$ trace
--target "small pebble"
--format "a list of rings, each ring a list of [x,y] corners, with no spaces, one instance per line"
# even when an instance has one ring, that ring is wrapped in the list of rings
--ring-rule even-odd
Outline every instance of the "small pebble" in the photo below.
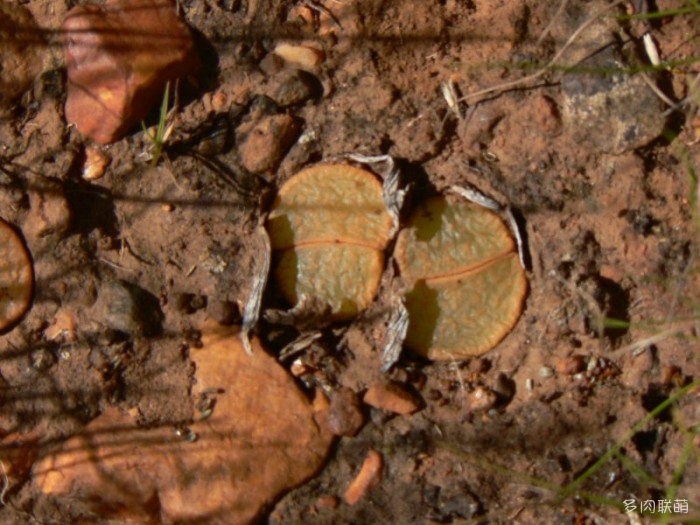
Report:
[[[355,436],[362,427],[364,423],[364,417],[361,410],[359,401],[356,394],[348,388],[343,387],[335,391],[331,397],[328,415],[328,426],[332,433],[339,436]]]
[[[226,93],[221,91],[216,91],[211,98],[211,102],[212,108],[216,113],[220,112],[227,111],[230,104]]]
[[[470,410],[478,412],[482,411],[486,411],[494,407],[498,399],[496,393],[485,387],[480,386],[468,394],[467,399],[467,403]]]
[[[558,373],[568,375],[573,375],[583,371],[586,366],[585,356],[578,354],[575,355],[557,358],[555,362],[555,369]]]
[[[230,326],[240,322],[241,316],[239,309],[236,303],[231,301],[227,301],[211,300],[207,306],[207,314],[218,323],[225,326]]]
[[[587,372],[592,372],[596,367],[598,363],[598,361],[595,357],[591,357],[588,362],[586,368]]]
[[[318,98],[322,93],[322,87],[319,80],[308,72],[296,70],[291,72],[287,72],[273,79],[273,84],[270,91],[272,93],[271,97],[276,101],[279,106],[286,107],[300,104],[310,99]]]
[[[539,369],[538,373],[541,378],[548,378],[553,377],[554,373],[553,369],[547,366],[544,366]]]
[[[287,151],[299,135],[299,127],[291,116],[284,114],[262,118],[250,131],[239,148],[242,165],[251,173],[260,173],[275,169],[279,165]]]
[[[82,172],[82,178],[89,181],[98,179],[104,176],[107,167],[111,160],[109,156],[98,147],[91,145],[85,148],[85,161]]]
[[[313,369],[309,365],[305,363],[300,359],[296,359],[290,366],[290,373],[296,377],[300,377],[313,371]],[[334,433],[336,432],[332,430]],[[330,422],[329,425],[330,428]]]
[[[392,381],[385,383],[378,383],[373,385],[368,389],[363,398],[364,403],[373,407],[397,414],[412,414],[421,408],[422,400],[416,395],[409,391],[405,385]]]
[[[254,121],[258,121],[266,117],[278,115],[280,112],[280,107],[273,99],[265,95],[257,95],[251,100],[249,107],[249,116]]]
[[[374,450],[370,449],[357,476],[350,484],[344,495],[344,499],[348,505],[354,505],[361,500],[369,488],[381,481],[381,473],[383,465],[383,460],[381,454]]]
[[[60,340],[66,342],[76,342],[76,320],[74,314],[64,309],[60,309],[55,315],[49,327],[44,330],[44,334],[47,339],[51,341]]]
[[[162,329],[163,315],[157,298],[145,290],[133,284],[122,281],[113,281],[102,285],[96,302],[91,312],[93,320],[105,327],[128,334],[149,336],[159,333]]]
[[[286,43],[280,43],[274,48],[274,53],[283,59],[286,63],[308,71],[314,71],[323,62],[325,55],[321,50],[306,46],[294,45]]]
[[[596,152],[610,153],[615,155],[634,150],[649,143],[662,133],[665,123],[661,102],[653,91],[645,82],[643,76],[627,73],[622,61],[612,46],[600,41],[596,44],[600,50],[579,64],[585,70],[565,75],[562,80],[562,121],[580,147]],[[599,75],[597,71],[606,71],[612,74]]]
[[[325,495],[319,497],[314,505],[315,509],[329,509],[331,510],[336,509],[339,505],[339,500],[336,496],[330,495]]]

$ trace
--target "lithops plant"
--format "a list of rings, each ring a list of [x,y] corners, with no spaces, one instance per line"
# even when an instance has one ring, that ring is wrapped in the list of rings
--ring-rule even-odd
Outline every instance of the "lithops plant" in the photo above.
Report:
[[[343,164],[321,164],[302,170],[282,186],[272,207],[267,224],[272,249],[275,256],[274,276],[283,294],[292,305],[297,305],[305,296],[329,307],[331,317],[336,320],[349,319],[367,307],[375,297],[385,265],[384,251],[391,236],[393,222],[382,196],[382,184],[371,172]]]
[[[498,214],[478,204],[458,198],[441,196],[429,199],[416,208],[406,227],[399,234],[395,250],[395,256],[401,275],[407,284],[406,307],[409,313],[409,324],[405,342],[406,346],[417,353],[434,360],[462,359],[480,355],[494,347],[513,328],[521,313],[527,289],[527,279],[520,263],[516,244],[510,231]]]
[[[33,272],[31,258],[22,240],[9,224],[0,219],[0,333],[19,320],[28,309],[31,303],[33,284]]]

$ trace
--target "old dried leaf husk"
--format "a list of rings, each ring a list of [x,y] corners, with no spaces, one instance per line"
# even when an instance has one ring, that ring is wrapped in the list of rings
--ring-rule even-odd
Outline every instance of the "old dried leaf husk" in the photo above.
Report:
[[[283,293],[293,306],[304,296],[313,297],[329,305],[333,319],[349,319],[369,305],[375,296],[384,267],[384,250],[391,235],[393,222],[382,196],[382,185],[372,173],[343,164],[327,164],[307,168],[296,175],[281,188],[271,211],[267,225],[272,247],[276,254],[275,277]]]
[[[408,347],[419,354],[434,360],[461,359],[480,355],[494,347],[513,327],[520,316],[527,289],[527,279],[519,261],[516,244],[508,228],[496,213],[474,203],[435,197],[418,207],[404,230],[398,236],[395,254],[401,274],[408,284],[406,303],[410,318],[406,341]]]

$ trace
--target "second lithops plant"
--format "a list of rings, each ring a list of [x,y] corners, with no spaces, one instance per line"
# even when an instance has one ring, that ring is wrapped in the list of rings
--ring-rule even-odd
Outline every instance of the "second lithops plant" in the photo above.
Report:
[[[519,259],[516,242],[502,219],[493,211],[457,196],[430,198],[417,207],[405,228],[400,233],[396,244],[395,255],[401,274],[407,285],[406,304],[409,314],[409,325],[405,344],[414,351],[431,359],[460,359],[479,355],[491,349],[510,331],[520,316],[527,289],[527,280]]]

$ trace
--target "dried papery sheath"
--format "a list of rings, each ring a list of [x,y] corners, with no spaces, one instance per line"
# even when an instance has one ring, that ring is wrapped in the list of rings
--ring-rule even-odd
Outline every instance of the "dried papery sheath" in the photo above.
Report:
[[[488,209],[496,211],[501,211],[503,208],[497,201],[481,192],[481,191],[472,186],[460,186],[452,185],[449,189],[453,192],[463,197],[469,201],[482,206]]]
[[[656,45],[650,33],[646,32],[642,38],[645,50],[650,61],[653,66],[659,66],[661,63],[660,56]]]
[[[279,353],[278,358],[280,361],[284,361],[307,349],[323,335],[320,331],[315,331],[309,333],[303,334],[299,337],[284,347]]]
[[[507,221],[509,228],[517,243],[519,259],[522,267],[526,269],[524,253],[524,246],[518,222],[516,220],[511,208],[508,206],[503,206],[494,199],[486,195],[477,189],[471,186],[455,186],[450,186],[450,190],[465,198],[469,201],[499,213]]]
[[[509,227],[516,241],[518,252],[520,262],[523,269],[528,270],[525,262],[524,248],[525,249],[520,230],[520,226],[517,221],[510,207],[506,207],[503,212],[508,222]]]
[[[312,326],[317,328],[326,326],[332,322],[332,309],[330,305],[316,298],[303,294],[299,298],[298,303],[293,307],[287,310],[273,309],[269,309],[264,312],[264,317],[267,322],[287,326],[293,326],[299,330],[303,330]]]
[[[395,166],[394,160],[390,155],[367,156],[356,153],[347,154],[347,158],[356,162],[372,166],[374,168],[374,164],[385,164],[384,169],[377,169],[377,172],[381,177],[383,181],[382,192],[383,199],[392,218],[393,226],[390,235],[392,239],[399,229],[400,224],[399,220],[400,214],[407,191],[407,188],[399,188],[400,171]]]
[[[384,373],[388,372],[391,368],[398,360],[402,350],[408,327],[409,321],[409,315],[402,297],[398,295],[397,300],[393,301],[392,310],[387,329],[387,342],[382,353],[382,364],[381,371]]]
[[[455,114],[458,119],[462,120],[462,114],[460,108],[459,96],[458,96],[455,84],[452,80],[446,82],[442,82],[440,86],[442,94],[450,110]]]
[[[258,267],[256,275],[253,276],[253,282],[250,295],[244,309],[242,323],[241,337],[246,353],[252,356],[252,350],[249,338],[249,334],[258,322],[262,299],[270,269],[271,251],[270,241],[264,226],[260,225],[257,229],[257,235],[259,239],[260,246],[258,250],[260,254],[260,263]]]
[[[406,188],[399,189],[399,181],[400,173],[398,169],[393,168],[384,179],[383,186],[383,198],[391,216],[393,221],[393,226],[389,236],[392,237],[397,233],[400,225],[400,214],[407,191]]]

